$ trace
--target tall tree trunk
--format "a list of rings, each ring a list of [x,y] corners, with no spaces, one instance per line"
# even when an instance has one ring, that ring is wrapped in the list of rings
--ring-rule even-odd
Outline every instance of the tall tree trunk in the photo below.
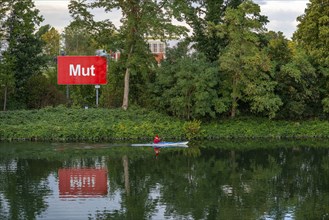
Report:
[[[125,75],[124,84],[124,88],[123,101],[122,108],[125,110],[127,110],[128,106],[129,96],[129,81],[130,75],[129,68],[127,67]]]
[[[236,114],[236,107],[233,103],[231,111],[231,118],[234,118]]]
[[[4,100],[3,107],[3,111],[6,111],[7,95],[7,91],[8,89],[6,85],[4,88]]]
[[[130,81],[129,83],[130,79],[130,71],[129,66],[127,66],[125,76],[124,83],[124,87],[123,102],[122,107],[125,111],[126,109],[127,111],[129,99],[129,87]],[[128,55],[127,62],[128,64],[133,51],[133,45],[131,45],[129,54]]]

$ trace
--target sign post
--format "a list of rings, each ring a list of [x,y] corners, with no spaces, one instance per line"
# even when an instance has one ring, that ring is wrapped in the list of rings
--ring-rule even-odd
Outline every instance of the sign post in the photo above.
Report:
[[[96,93],[96,107],[98,107],[98,98],[99,94],[98,90],[100,87],[100,85],[95,85]]]

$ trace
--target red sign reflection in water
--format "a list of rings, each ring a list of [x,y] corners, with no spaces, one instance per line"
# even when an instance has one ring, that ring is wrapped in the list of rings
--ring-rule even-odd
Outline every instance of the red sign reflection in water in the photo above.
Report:
[[[107,169],[58,169],[59,183],[59,193],[61,198],[93,197],[97,197],[107,195]]]

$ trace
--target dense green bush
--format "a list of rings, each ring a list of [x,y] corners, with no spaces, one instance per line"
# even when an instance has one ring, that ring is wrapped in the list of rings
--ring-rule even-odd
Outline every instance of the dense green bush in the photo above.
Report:
[[[148,112],[143,109],[132,108],[126,111],[119,109],[104,109],[100,108],[96,109],[68,108],[62,106],[54,108],[50,107],[38,110],[26,111],[28,110],[1,112],[1,117],[0,121],[2,125],[0,129],[0,136],[1,140],[26,140],[47,141],[51,140],[62,141],[74,141],[85,140],[100,141],[114,139],[151,139],[157,133],[162,137],[171,138],[180,137],[184,137],[183,122],[154,112]]]
[[[76,108],[67,108],[63,106],[53,108],[53,106],[38,110],[27,110],[0,112],[0,137],[1,141],[22,140],[45,141],[93,141],[98,142],[112,140],[137,139],[143,139],[149,142],[155,134],[159,134],[163,140],[178,139],[176,140],[209,139],[269,138],[273,139],[290,138],[329,138],[329,122],[319,120],[299,121],[279,121],[262,118],[254,118],[226,119],[206,124],[199,121],[184,121],[155,112],[139,108],[132,107],[125,111],[121,109],[114,109],[92,108],[88,109]]]

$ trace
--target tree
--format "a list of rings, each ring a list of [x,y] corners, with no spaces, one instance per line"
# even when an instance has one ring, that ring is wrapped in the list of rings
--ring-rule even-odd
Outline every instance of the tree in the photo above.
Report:
[[[301,48],[295,48],[291,61],[286,64],[282,66],[281,70],[276,74],[276,81],[278,82],[277,91],[283,103],[283,105],[279,113],[282,116],[286,118],[299,119],[303,117],[308,117],[317,116],[319,107],[318,105],[319,93],[319,89],[317,86],[317,79],[314,67],[312,65],[309,60],[309,58]]]
[[[27,102],[26,104],[28,108],[34,109],[38,109],[43,108],[49,106],[56,106],[60,104],[64,104],[65,102],[65,96],[56,88],[54,84],[52,84],[48,77],[44,74],[36,75],[31,76],[27,82],[27,86],[30,88],[27,92]]]
[[[36,28],[42,20],[42,17],[38,15],[39,11],[36,9],[32,0],[8,0],[4,1],[6,14],[3,24],[5,28],[4,31],[4,38],[8,45],[6,52],[6,57],[11,63],[11,70],[15,80],[15,96],[18,107],[23,107],[26,103],[26,82],[32,75],[41,73],[41,69],[45,66],[46,60],[42,55],[42,42],[35,34]]]
[[[3,107],[3,111],[6,111],[8,92],[9,88],[14,84],[14,80],[13,75],[10,71],[8,71],[10,68],[10,61],[4,57],[4,51],[5,51],[7,47],[7,43],[3,40],[6,33],[5,29],[3,24],[4,24],[6,18],[6,14],[8,9],[8,3],[1,0],[0,5],[0,25],[1,23],[0,30],[0,88],[0,92],[2,99]]]
[[[298,23],[297,29],[293,36],[293,40],[299,45],[303,46],[311,57],[315,58],[315,63],[324,67],[329,68],[329,52],[327,49],[329,46],[329,5],[328,1],[318,0],[311,0],[306,9],[305,8],[305,13],[297,18]]]
[[[278,113],[278,117],[288,119],[299,119],[303,117],[307,117],[314,116],[320,112],[318,112],[319,106],[318,102],[319,96],[319,89],[317,86],[317,78],[315,70],[310,61],[310,57],[306,55],[305,50],[299,47],[293,42],[286,39],[281,32],[276,33],[271,32],[266,35],[267,42],[266,49],[273,65],[273,72],[274,70],[273,79],[278,83],[275,89],[275,93],[281,98],[283,104]]]
[[[39,29],[38,34],[44,42],[43,48],[44,56],[45,56],[49,57],[48,68],[43,71],[43,75],[46,76],[49,84],[53,86],[50,87],[55,90],[59,90],[61,86],[57,85],[57,56],[60,55],[62,49],[61,46],[60,42],[61,40],[61,36],[59,32],[54,28],[49,26],[50,25],[45,25],[47,26],[44,26]],[[41,79],[39,78],[34,78],[37,79]]]
[[[45,42],[44,49],[44,51],[45,55],[49,56],[53,58],[54,58],[59,55],[60,49],[60,33],[53,27],[45,33],[41,35],[42,40]]]
[[[177,2],[164,0],[158,1],[141,1],[103,0],[97,0],[90,4],[89,7],[96,8],[103,8],[108,12],[114,9],[120,9],[122,13],[122,25],[119,30],[119,35],[123,43],[122,54],[121,59],[125,59],[124,90],[122,107],[125,111],[128,107],[131,74],[134,76],[146,74],[148,69],[153,66],[154,59],[152,60],[146,40],[149,36],[156,38],[164,39],[183,34],[188,30],[184,27],[179,27],[172,24],[173,15],[177,15],[180,13],[174,9]],[[76,16],[80,15],[87,22],[91,23],[92,17],[86,8],[85,0],[79,1],[71,1],[72,6],[75,5],[72,11]],[[138,79],[142,79],[146,77],[138,77]]]
[[[280,105],[282,104],[280,98],[274,94],[274,89],[276,84],[271,78],[271,64],[266,52],[259,47],[259,34],[265,31],[264,27],[267,21],[267,17],[260,15],[260,7],[251,1],[245,1],[235,9],[230,8],[226,10],[223,24],[217,26],[219,33],[229,40],[229,42],[219,59],[220,63],[220,68],[223,73],[223,82],[221,90],[221,100],[223,104],[220,105],[219,111],[226,111],[226,106],[230,106],[231,117],[235,117],[239,106],[239,102],[248,103],[252,112],[264,112],[271,117],[275,117],[275,112],[278,111]]]
[[[227,44],[227,39],[221,39],[214,27],[215,26],[223,23],[224,14],[227,8],[236,8],[244,0],[230,0],[226,1],[222,0],[192,0],[188,1],[182,1],[181,9],[185,16],[186,23],[188,23],[192,29],[192,33],[191,40],[194,44],[194,47],[200,52],[206,55],[208,61],[213,62],[218,61],[218,56]]]
[[[216,116],[215,105],[217,99],[218,75],[218,68],[209,62],[203,54],[197,52],[192,54],[188,54],[188,48],[186,44],[181,43],[177,48],[168,51],[168,57],[161,65],[157,72],[155,83],[151,85],[154,92],[154,100],[153,104],[157,109],[187,120],[214,117]]]
[[[265,44],[265,48],[268,54],[268,55],[272,62],[274,71],[277,72],[281,70],[281,67],[291,61],[293,54],[292,46],[289,45],[291,45],[291,41],[287,40],[284,36],[282,32],[277,32],[269,31],[271,32],[266,33],[264,37]]]
[[[318,87],[319,87],[321,92],[320,97],[322,101],[324,112],[329,112],[329,85],[328,81],[329,73],[329,50],[328,52],[329,44],[329,5],[328,1],[318,0],[311,0],[306,9],[305,8],[305,13],[297,18],[298,23],[297,29],[293,36],[293,39],[295,43],[306,51],[306,55],[310,56],[312,65],[316,68],[316,74],[319,81]]]
[[[95,51],[96,49],[94,45],[93,44],[93,39],[88,29],[81,20],[77,20],[73,21],[64,29],[63,36],[65,52],[68,55],[95,55]]]
[[[109,83],[108,84],[103,86],[102,89],[102,93],[100,99],[100,104],[102,107],[113,108],[118,108],[122,106],[123,89],[122,91],[123,80],[124,64],[121,59],[117,61],[114,61],[109,63],[108,68],[108,73],[107,78]]]
[[[15,81],[12,70],[13,66],[13,60],[11,60],[11,58],[6,55],[6,52],[4,52],[0,59],[0,87],[1,89],[0,94],[2,94],[3,100],[3,111],[6,111],[7,109],[7,100],[10,93],[12,93],[15,85]]]

